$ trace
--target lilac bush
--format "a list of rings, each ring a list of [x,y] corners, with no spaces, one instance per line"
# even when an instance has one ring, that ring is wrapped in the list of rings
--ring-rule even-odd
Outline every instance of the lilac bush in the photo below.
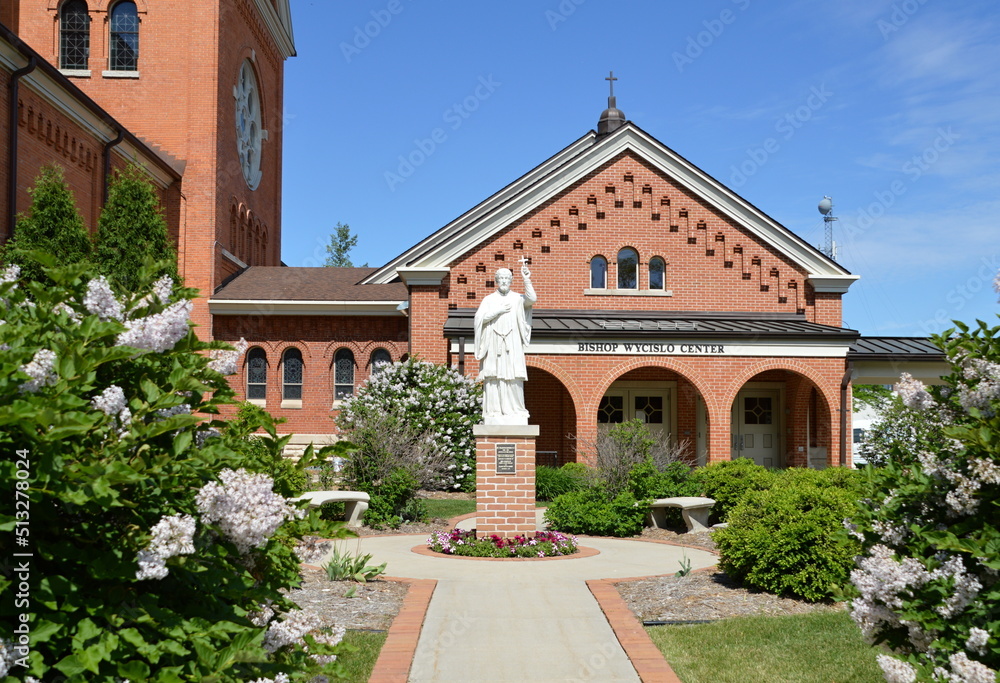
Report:
[[[1000,665],[1000,329],[981,322],[974,329],[959,323],[958,328],[934,339],[947,354],[953,370],[942,387],[926,387],[907,374],[895,388],[907,410],[914,411],[916,419],[935,426],[925,434],[937,434],[939,438],[892,441],[881,458],[884,466],[870,469],[874,493],[854,520],[847,524],[850,533],[862,541],[865,550],[850,578],[859,594],[852,602],[852,616],[870,642],[887,645],[891,653],[877,657],[888,682],[937,681],[995,683]]]
[[[341,537],[344,525],[322,522],[315,511],[308,514],[274,492],[272,478],[240,469],[244,459],[229,440],[219,437],[217,415],[234,397],[224,373],[235,368],[239,351],[221,342],[201,342],[194,334],[187,316],[194,291],[180,288],[167,278],[118,298],[102,277],[90,277],[84,265],[55,269],[48,260],[45,284],[22,280],[16,266],[0,270],[0,452],[0,494],[11,503],[0,510],[0,530],[9,549],[16,543],[19,571],[0,575],[0,681],[65,681],[69,683],[119,683],[123,681],[309,681],[324,673],[335,679],[344,667],[334,658],[341,633],[300,618],[286,591],[299,583],[299,544],[305,536]],[[261,443],[279,453],[282,440],[262,438]]]
[[[338,427],[350,437],[351,431],[380,416],[391,416],[418,435],[425,434],[432,439],[434,448],[445,453],[450,460],[443,488],[466,491],[475,490],[475,467],[476,447],[473,426],[481,421],[482,388],[476,381],[446,367],[414,359],[390,365],[386,364],[363,385],[355,396],[346,400],[337,419]]]

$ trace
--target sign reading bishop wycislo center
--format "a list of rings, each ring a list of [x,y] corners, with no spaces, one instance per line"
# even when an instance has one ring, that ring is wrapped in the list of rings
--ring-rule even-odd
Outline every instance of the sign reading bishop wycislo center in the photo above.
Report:
[[[496,291],[483,298],[474,319],[475,333],[475,356],[479,363],[479,378],[483,383],[483,424],[474,427],[477,443],[477,533],[505,536],[533,533],[536,529],[535,492],[535,440],[539,432],[537,425],[528,425],[529,414],[524,405],[524,383],[528,377],[524,351],[530,342],[532,309],[537,300],[526,259],[522,259],[520,272],[523,282],[523,293],[512,291],[513,272],[503,267],[495,272]]]

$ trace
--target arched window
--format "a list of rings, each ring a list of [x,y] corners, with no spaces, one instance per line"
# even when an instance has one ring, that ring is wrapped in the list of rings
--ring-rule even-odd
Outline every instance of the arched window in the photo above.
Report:
[[[89,66],[89,28],[90,21],[87,4],[84,0],[69,0],[63,4],[60,13],[60,68],[66,70],[86,70]]]
[[[661,290],[665,289],[665,261],[660,257],[653,257],[649,262],[649,290]]]
[[[355,363],[353,352],[346,348],[341,348],[335,353],[334,368],[334,396],[335,400],[339,400],[351,397],[354,392],[354,385]]]
[[[590,287],[593,289],[604,289],[607,285],[607,270],[608,266],[606,257],[600,256],[594,256],[591,260],[590,266],[591,282]]]
[[[390,353],[386,349],[378,348],[372,352],[370,363],[370,371],[372,376],[374,376],[381,372],[387,365],[391,365],[392,361]]]
[[[254,347],[249,350],[247,354],[246,367],[246,396],[248,400],[266,400],[267,373],[267,361],[265,351],[259,347]]]
[[[302,400],[302,395],[303,374],[304,366],[301,351],[296,348],[289,348],[284,352],[283,359],[283,400]]]
[[[110,71],[138,71],[139,37],[139,20],[135,2],[126,1],[116,3],[111,11],[110,26],[110,40],[109,49],[110,53],[109,66]]]
[[[638,289],[638,254],[636,250],[630,247],[626,247],[619,251],[617,259],[617,267],[618,289]]]

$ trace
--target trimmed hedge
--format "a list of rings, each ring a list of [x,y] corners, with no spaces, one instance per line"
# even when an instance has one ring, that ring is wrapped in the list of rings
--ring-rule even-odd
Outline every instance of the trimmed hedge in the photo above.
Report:
[[[700,488],[700,494],[716,500],[711,517],[711,522],[727,521],[728,514],[751,492],[767,490],[771,488],[780,472],[776,470],[771,470],[758,465],[748,458],[741,458],[734,460],[710,464],[695,471],[692,477]]]
[[[630,492],[623,492],[610,501],[605,489],[596,486],[560,495],[546,510],[545,515],[552,529],[565,533],[623,537],[636,535],[642,532],[645,511]]]
[[[844,533],[843,520],[852,514],[859,498],[860,478],[856,489],[851,479],[833,469],[807,474],[808,470],[789,470],[778,475],[769,491],[750,491],[727,515],[728,527],[712,534],[721,556],[719,566],[729,576],[745,585],[780,595],[796,596],[813,602],[830,598],[833,592],[847,583],[861,545]]]

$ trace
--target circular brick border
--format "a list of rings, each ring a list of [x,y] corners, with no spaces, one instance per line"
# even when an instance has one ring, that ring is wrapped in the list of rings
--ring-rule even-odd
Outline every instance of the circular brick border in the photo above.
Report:
[[[433,551],[425,545],[420,545],[412,547],[410,551],[423,556],[441,558],[467,560],[478,560],[508,562],[530,562],[560,560],[581,559],[595,556],[600,554],[600,551],[595,548],[579,546],[577,552],[569,555],[553,556],[541,558],[536,557],[522,558],[518,557],[506,558],[480,557],[474,557],[446,554]]]

